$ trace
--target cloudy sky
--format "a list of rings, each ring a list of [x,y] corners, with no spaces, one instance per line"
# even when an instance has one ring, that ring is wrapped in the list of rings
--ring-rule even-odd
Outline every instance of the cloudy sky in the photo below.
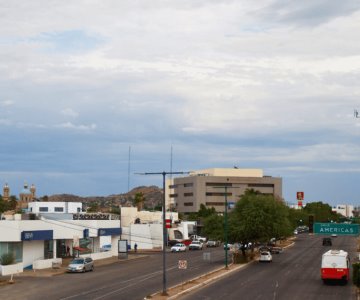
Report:
[[[330,1],[322,0],[302,1],[280,0],[184,0],[180,1],[154,0],[79,0],[75,1],[47,0],[0,0],[0,184],[9,183],[12,194],[18,195],[25,181],[36,185],[38,196],[67,193],[84,196],[122,193],[128,191],[128,169],[130,160],[130,188],[142,185],[162,185],[162,176],[141,176],[133,173],[170,171],[185,171],[216,167],[261,168],[265,174],[283,178],[283,195],[286,201],[295,203],[296,191],[305,191],[305,202],[321,201],[333,204],[341,203],[360,204],[360,118],[354,118],[354,108],[360,110],[360,3],[355,0]]]

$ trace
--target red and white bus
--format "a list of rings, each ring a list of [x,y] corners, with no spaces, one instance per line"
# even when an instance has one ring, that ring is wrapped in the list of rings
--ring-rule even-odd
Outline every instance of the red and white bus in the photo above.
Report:
[[[325,284],[329,280],[340,280],[346,283],[350,278],[350,261],[349,257],[348,252],[341,250],[329,250],[322,255],[321,272],[321,277]]]

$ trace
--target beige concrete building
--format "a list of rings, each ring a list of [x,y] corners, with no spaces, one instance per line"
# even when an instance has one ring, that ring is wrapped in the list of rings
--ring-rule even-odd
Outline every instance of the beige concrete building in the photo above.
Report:
[[[183,213],[197,212],[202,204],[209,208],[213,207],[219,212],[224,212],[225,208],[225,185],[227,190],[226,196],[229,210],[231,210],[239,199],[239,196],[243,194],[248,189],[253,189],[263,194],[270,194],[282,200],[282,178],[268,176],[264,176],[262,169],[244,169],[214,168],[212,169],[207,169],[191,172],[189,176],[173,178],[172,181],[168,180],[166,195],[168,208],[174,207],[176,211]]]

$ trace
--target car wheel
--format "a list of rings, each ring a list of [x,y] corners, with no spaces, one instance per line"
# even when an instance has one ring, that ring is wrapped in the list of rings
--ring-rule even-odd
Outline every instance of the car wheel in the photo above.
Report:
[[[94,271],[94,266],[92,266],[90,270],[90,271]]]
[[[83,266],[82,273],[85,273],[86,272],[86,268],[84,267]]]

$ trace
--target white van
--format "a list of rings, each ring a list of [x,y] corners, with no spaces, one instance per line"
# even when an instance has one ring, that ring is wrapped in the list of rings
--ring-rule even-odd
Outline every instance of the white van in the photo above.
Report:
[[[322,255],[321,272],[321,277],[325,284],[329,280],[340,280],[346,283],[350,278],[350,261],[349,257],[348,252],[341,250],[329,250]]]

